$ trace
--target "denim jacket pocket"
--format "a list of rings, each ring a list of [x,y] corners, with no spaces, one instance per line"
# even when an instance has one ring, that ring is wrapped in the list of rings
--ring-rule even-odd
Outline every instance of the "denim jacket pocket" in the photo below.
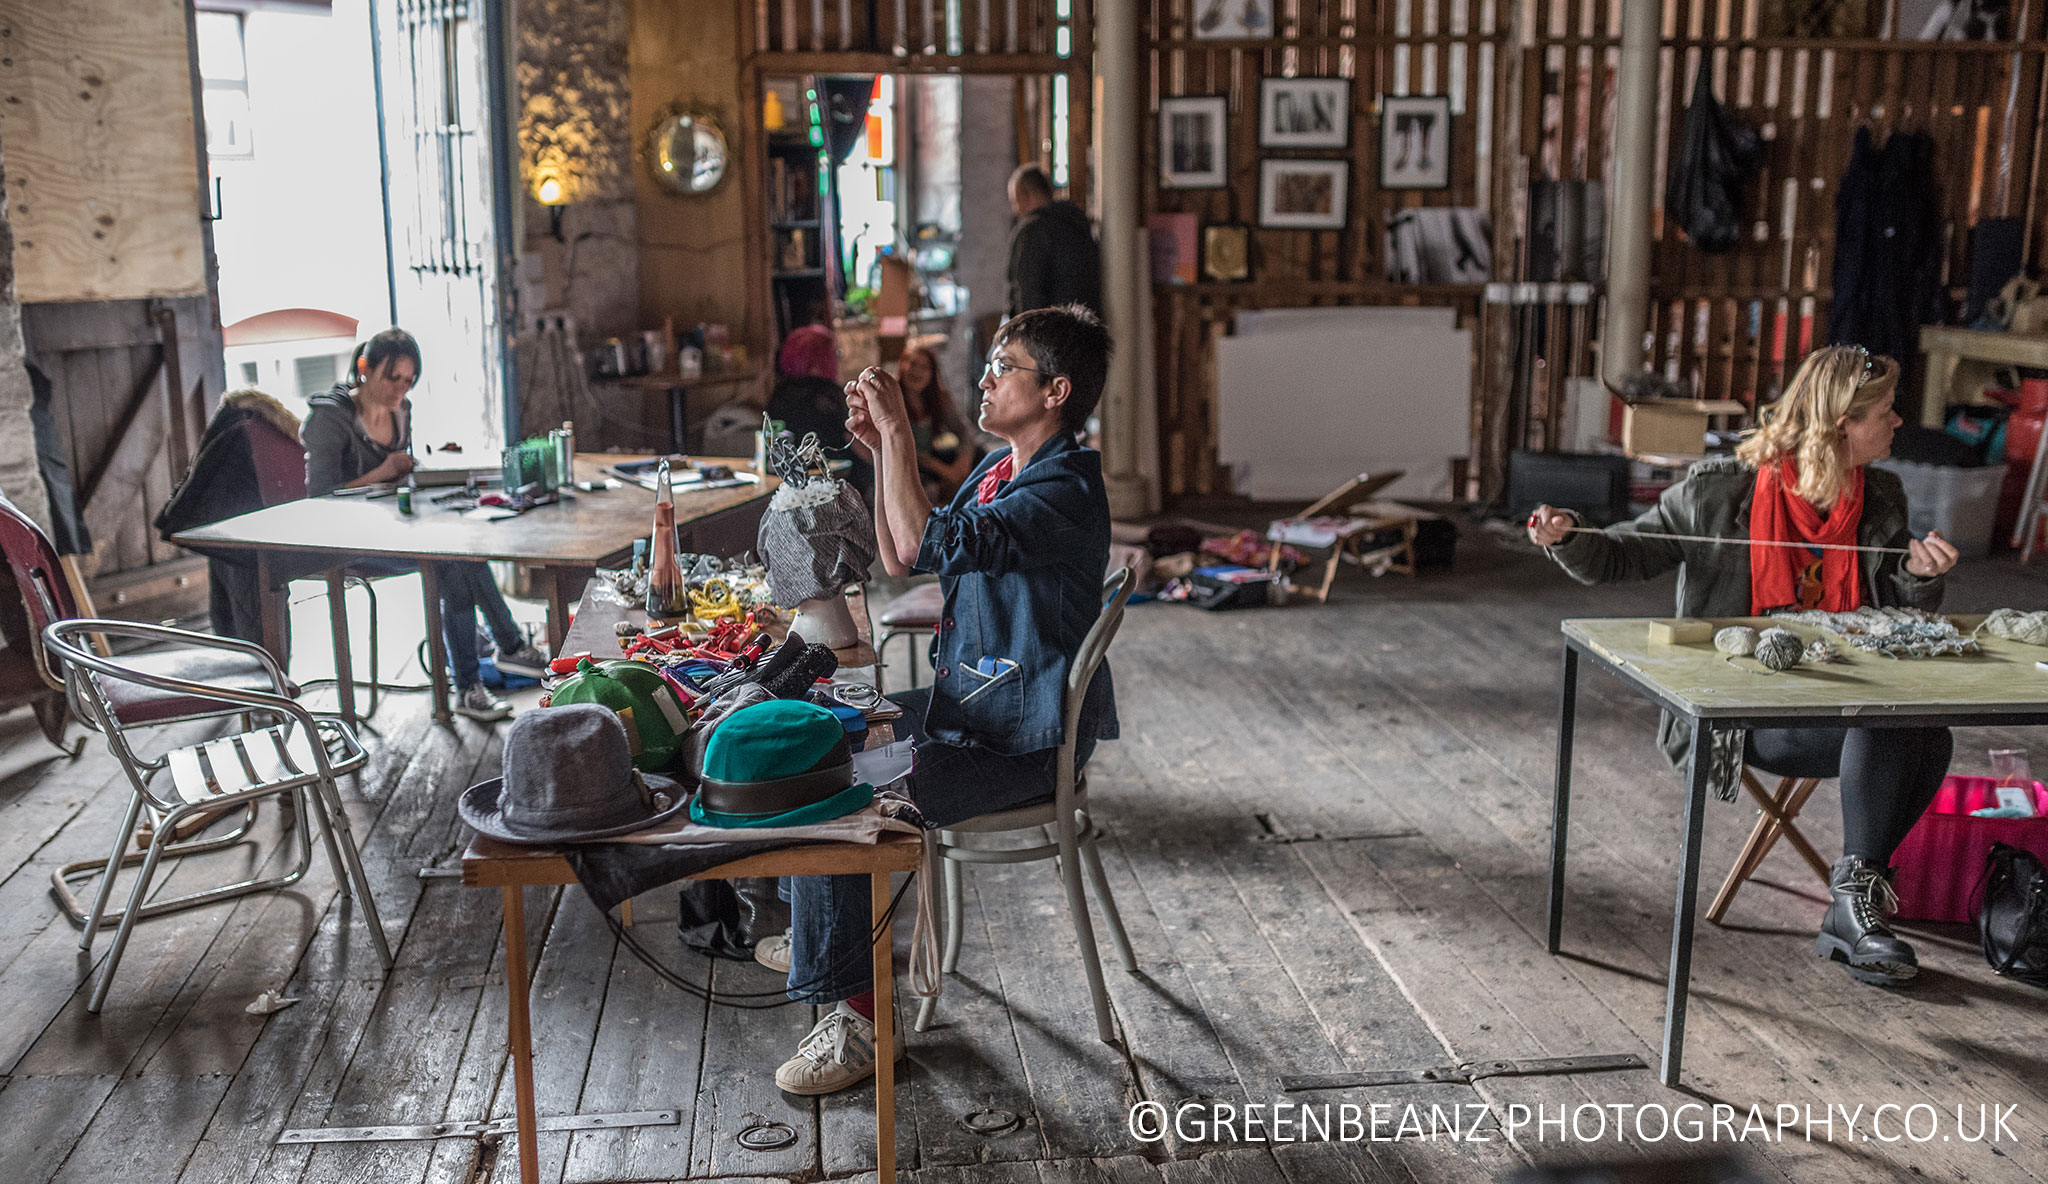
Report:
[[[986,656],[973,664],[962,663],[959,668],[961,683],[960,708],[970,731],[986,735],[1006,736],[1015,735],[1022,725],[1025,680],[1019,663],[1009,658]]]

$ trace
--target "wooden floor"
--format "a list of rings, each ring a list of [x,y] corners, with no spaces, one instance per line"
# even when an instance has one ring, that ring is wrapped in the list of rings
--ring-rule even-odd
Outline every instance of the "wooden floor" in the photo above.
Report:
[[[1696,948],[1687,1091],[1662,1089],[1649,1070],[1289,1095],[1299,1102],[1386,1106],[1378,1143],[1260,1145],[1242,1130],[1141,1145],[1125,1125],[1133,1103],[1270,1104],[1280,1075],[1616,1052],[1657,1058],[1680,792],[1650,741],[1654,714],[1610,679],[1584,678],[1566,957],[1541,951],[1559,616],[1668,612],[1670,584],[1580,590],[1531,552],[1468,530],[1455,573],[1373,581],[1347,570],[1330,605],[1211,615],[1169,604],[1134,608],[1112,653],[1124,738],[1101,748],[1090,776],[1110,835],[1102,854],[1144,972],[1109,971],[1123,1046],[1096,1041],[1068,922],[1049,864],[970,871],[965,951],[931,1032],[910,1035],[899,1103],[899,1160],[916,1181],[1485,1181],[1536,1162],[1648,1162],[1716,1150],[1663,1137],[1654,1116],[1615,1135],[1615,1107],[1727,1103],[1739,1112],[1863,1107],[1853,1134],[1838,1111],[1833,1142],[1793,1127],[1731,1147],[1764,1179],[1863,1181],[1925,1177],[1989,1182],[2048,1179],[2043,991],[1994,978],[1963,928],[1911,929],[1927,970],[1910,993],[1864,988],[1810,954],[1820,887],[1790,851],[1775,853],[1721,928],[1703,925]],[[493,1140],[276,1145],[286,1128],[478,1120],[510,1114],[498,894],[419,874],[449,864],[465,838],[452,806],[458,789],[498,769],[498,733],[473,724],[430,727],[422,695],[397,695],[377,715],[373,766],[348,794],[399,965],[386,977],[321,865],[300,888],[140,925],[102,1016],[82,1011],[90,959],[47,895],[52,867],[104,852],[126,793],[104,751],[57,759],[23,716],[0,719],[0,1181],[464,1181],[517,1175]],[[543,1114],[678,1109],[680,1124],[541,1138],[547,1181],[872,1178],[871,1093],[798,1103],[775,1091],[770,1075],[810,1024],[810,1010],[709,1011],[619,950],[581,893],[531,892],[527,913],[540,954],[533,1002]],[[700,984],[771,990],[766,971],[680,953],[666,891],[639,901],[637,932]],[[2044,578],[2003,561],[1961,572],[1950,608],[2040,607]],[[1944,1122],[1930,1142],[1864,1140],[1873,1108],[1928,1105]],[[1753,813],[1712,804],[1702,890],[1719,881]],[[1457,1118],[1473,1139],[1394,1137],[1408,1104]],[[1530,1123],[1506,1139],[1519,1107],[1577,1108],[1584,1143]],[[165,892],[262,861],[246,847],[176,869]],[[794,1147],[752,1153],[735,1140],[756,1115],[794,1125]],[[2034,736],[1959,733],[1958,769],[1983,768],[1985,749]],[[2018,1106],[2003,1144],[1971,1142],[1981,1108]],[[1808,816],[1817,845],[1835,850],[1840,829],[1825,788]],[[1022,1119],[1009,1134],[971,1134],[962,1117],[992,1107]],[[300,1000],[268,1018],[243,1010],[264,989]]]

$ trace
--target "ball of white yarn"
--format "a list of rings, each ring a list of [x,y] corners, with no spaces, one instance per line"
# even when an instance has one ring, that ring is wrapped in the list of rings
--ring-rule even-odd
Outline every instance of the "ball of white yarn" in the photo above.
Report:
[[[1781,628],[1768,628],[1757,637],[1754,650],[1754,657],[1766,667],[1774,671],[1781,671],[1797,665],[1801,660],[1806,646],[1798,635]]]
[[[1747,656],[1754,653],[1758,638],[1757,630],[1746,626],[1729,626],[1721,629],[1714,635],[1714,645],[1719,652],[1734,656]]]
[[[2029,644],[2048,646],[2048,611],[2022,612],[2012,609],[1999,609],[1990,614],[1984,622],[1984,627],[1996,636]]]

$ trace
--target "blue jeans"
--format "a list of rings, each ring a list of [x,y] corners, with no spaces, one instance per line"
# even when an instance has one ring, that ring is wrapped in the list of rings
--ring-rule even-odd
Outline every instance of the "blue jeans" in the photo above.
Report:
[[[491,576],[487,563],[476,561],[432,561],[439,586],[443,641],[455,688],[460,692],[480,683],[480,662],[476,632],[476,614],[480,609],[499,650],[515,650],[527,642]],[[350,564],[349,572],[366,576],[400,575],[418,570],[418,564],[404,560],[365,560]]]
[[[896,722],[898,738],[911,738],[916,748],[916,767],[905,782],[906,792],[922,813],[927,828],[939,829],[985,814],[1000,812],[1051,799],[1056,790],[1058,748],[1011,756],[929,740],[921,731],[931,689],[921,688],[890,696],[905,712]],[[872,987],[870,877],[863,875],[783,877],[778,891],[791,905],[792,964],[788,979],[790,997],[801,1002],[829,1004],[866,992]],[[1076,746],[1076,766],[1081,768],[1095,745],[1091,738]]]

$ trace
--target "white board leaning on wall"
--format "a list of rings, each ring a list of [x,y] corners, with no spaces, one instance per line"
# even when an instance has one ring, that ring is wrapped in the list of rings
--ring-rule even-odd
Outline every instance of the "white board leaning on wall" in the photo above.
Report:
[[[1236,492],[1261,500],[1315,499],[1362,471],[1404,470],[1406,475],[1381,496],[1444,500],[1451,495],[1448,459],[1469,452],[1471,333],[1456,326],[1455,310],[1443,308],[1319,308],[1239,314],[1237,335],[1218,340],[1219,459],[1232,470]]]

